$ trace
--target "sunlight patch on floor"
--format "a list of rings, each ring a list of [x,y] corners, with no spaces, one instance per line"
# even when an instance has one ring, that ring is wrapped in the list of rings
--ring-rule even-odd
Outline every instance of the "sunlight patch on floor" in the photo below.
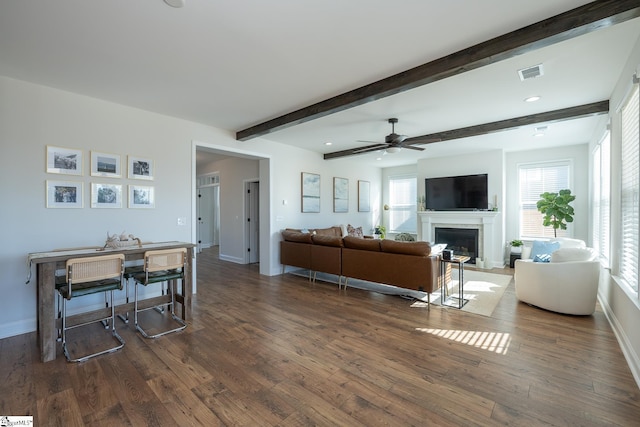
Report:
[[[510,334],[506,333],[479,331],[445,330],[441,329],[421,328],[416,328],[417,331],[426,333],[462,344],[468,345],[499,354],[506,354],[511,341]]]

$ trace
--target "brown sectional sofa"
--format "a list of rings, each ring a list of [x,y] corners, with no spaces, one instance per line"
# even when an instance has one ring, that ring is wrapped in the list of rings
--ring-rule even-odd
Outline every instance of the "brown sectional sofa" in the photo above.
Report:
[[[330,229],[310,230],[304,233],[299,230],[287,229],[282,232],[281,251],[280,259],[284,274],[286,265],[307,269],[311,272],[322,272],[336,275],[340,278],[345,276],[345,288],[349,278],[358,279],[426,292],[430,301],[430,294],[441,286],[440,267],[440,257],[431,253],[431,248],[428,242],[406,242],[353,237],[349,236],[342,238],[340,227],[334,227]]]

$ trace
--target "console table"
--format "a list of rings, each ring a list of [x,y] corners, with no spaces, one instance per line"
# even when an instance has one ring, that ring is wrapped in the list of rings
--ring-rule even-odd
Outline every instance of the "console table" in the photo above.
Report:
[[[53,361],[56,357],[56,346],[57,334],[55,310],[55,276],[56,270],[65,268],[65,264],[68,259],[74,258],[95,256],[103,254],[125,254],[125,262],[143,259],[145,251],[160,249],[187,248],[187,260],[182,289],[182,294],[178,294],[177,289],[174,289],[176,301],[181,307],[181,318],[186,321],[191,318],[192,290],[192,269],[195,244],[182,242],[163,242],[159,243],[148,243],[125,248],[113,249],[106,249],[99,247],[54,250],[47,252],[37,252],[28,254],[29,272],[28,284],[30,280],[32,263],[36,265],[37,279],[37,324],[38,340],[42,362]],[[133,310],[133,302],[116,306],[116,313],[125,313]],[[90,317],[91,313],[84,313],[78,316]],[[73,321],[71,316],[68,321]],[[102,309],[95,312],[106,310]]]
[[[448,306],[460,309],[469,301],[464,298],[463,292],[464,288],[463,279],[464,281],[464,264],[470,260],[470,257],[466,256],[455,256],[448,260],[441,258],[441,278],[443,285],[441,293],[441,304],[444,306]],[[447,297],[448,289],[448,283],[445,283],[446,277],[446,263],[454,264],[458,266],[458,296],[451,296]]]

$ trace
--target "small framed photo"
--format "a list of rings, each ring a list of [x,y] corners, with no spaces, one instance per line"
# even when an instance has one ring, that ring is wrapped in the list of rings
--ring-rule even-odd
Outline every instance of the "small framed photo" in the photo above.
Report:
[[[155,207],[155,201],[154,186],[147,186],[129,185],[129,208],[138,208],[149,209]]]
[[[368,181],[358,180],[358,212],[370,212],[370,182]]]
[[[83,165],[83,156],[81,150],[63,148],[52,146],[47,146],[46,159],[46,172],[51,173],[75,175],[82,175]]]
[[[104,183],[91,183],[91,208],[122,208],[122,185],[108,184]]]
[[[121,162],[120,155],[96,152],[92,151],[91,154],[91,176],[95,176],[117,178],[121,178]]]
[[[128,156],[128,178],[133,179],[154,180],[154,167],[153,160],[146,158],[137,157],[133,156]]]
[[[63,181],[52,181],[46,180],[46,208],[83,208],[83,182]]]

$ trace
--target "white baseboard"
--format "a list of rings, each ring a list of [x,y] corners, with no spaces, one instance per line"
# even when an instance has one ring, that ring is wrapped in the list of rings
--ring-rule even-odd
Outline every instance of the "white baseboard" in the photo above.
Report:
[[[11,322],[0,325],[0,339],[6,338],[27,333],[34,332],[37,330],[37,319],[35,318],[12,322]]]
[[[640,389],[640,358],[633,348],[628,338],[618,320],[608,304],[606,304],[605,299],[598,293],[598,301],[602,307],[603,311],[609,322],[620,346],[627,363],[638,386]]]
[[[222,260],[232,262],[238,264],[245,264],[245,262],[243,258],[238,257],[234,257],[222,254],[219,254],[219,259]]]

